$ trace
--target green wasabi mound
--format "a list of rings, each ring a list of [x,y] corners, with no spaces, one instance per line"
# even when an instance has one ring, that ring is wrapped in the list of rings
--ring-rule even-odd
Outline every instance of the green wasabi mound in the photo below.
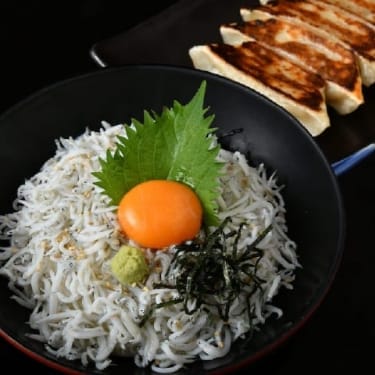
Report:
[[[112,259],[110,264],[113,273],[116,278],[123,284],[127,285],[143,281],[149,272],[149,268],[144,255],[142,251],[137,248],[124,245],[119,250],[116,255]]]

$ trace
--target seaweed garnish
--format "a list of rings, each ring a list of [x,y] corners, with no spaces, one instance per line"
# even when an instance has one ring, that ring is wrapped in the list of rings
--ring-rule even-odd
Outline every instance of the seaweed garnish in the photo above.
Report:
[[[258,289],[262,289],[262,285],[265,281],[260,278],[257,274],[259,263],[264,253],[258,246],[261,241],[272,230],[272,224],[265,228],[251,244],[247,245],[245,250],[238,251],[238,244],[245,224],[240,225],[238,229],[225,234],[224,230],[231,218],[226,218],[213,232],[200,241],[193,241],[182,244],[176,247],[176,251],[166,272],[166,282],[154,285],[155,289],[159,287],[176,289],[180,297],[165,302],[153,305],[149,312],[144,317],[141,323],[143,325],[151,316],[156,309],[173,304],[182,303],[185,313],[190,315],[194,313],[204,305],[215,307],[223,321],[228,321],[230,307],[239,295],[245,291],[247,303],[245,308],[251,323],[253,314],[250,304],[250,298]]]

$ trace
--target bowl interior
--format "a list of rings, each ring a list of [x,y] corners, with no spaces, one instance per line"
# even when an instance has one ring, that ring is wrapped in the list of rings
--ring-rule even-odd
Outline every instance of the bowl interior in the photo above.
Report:
[[[233,365],[247,364],[262,356],[281,343],[301,326],[320,304],[334,277],[340,258],[343,245],[344,223],[340,193],[334,176],[329,165],[313,139],[295,119],[263,97],[240,85],[212,74],[190,69],[154,65],[150,66],[131,66],[104,70],[68,80],[42,90],[5,113],[0,119],[0,160],[3,167],[0,201],[0,214],[11,212],[17,188],[24,180],[37,172],[44,161],[53,155],[55,150],[55,138],[77,136],[87,127],[94,130],[99,128],[101,119],[114,124],[129,122],[133,118],[142,119],[144,109],[160,112],[163,106],[170,106],[176,98],[181,104],[189,101],[204,78],[207,82],[206,104],[215,115],[214,126],[219,128],[218,135],[226,135],[235,129],[235,134],[221,137],[223,147],[233,150],[237,149],[249,155],[253,164],[264,162],[268,170],[277,172],[280,184],[285,185],[283,192],[287,209],[287,220],[290,237],[298,243],[298,253],[303,268],[297,271],[294,290],[280,293],[274,302],[285,311],[281,319],[269,319],[262,329],[253,336],[252,340],[239,340],[229,354],[224,358],[208,362],[198,362],[187,369],[185,373],[220,371],[227,371]],[[28,350],[36,353],[38,359],[47,358],[61,370],[75,369],[81,371],[86,371],[79,363],[57,360],[48,354],[41,345],[27,338],[28,327],[26,323],[29,312],[10,299],[6,279],[0,278],[0,327],[4,336],[17,342]],[[118,359],[119,366],[114,366],[103,371],[108,374],[123,373],[125,364],[128,373],[145,373],[149,370],[136,369],[132,359]]]

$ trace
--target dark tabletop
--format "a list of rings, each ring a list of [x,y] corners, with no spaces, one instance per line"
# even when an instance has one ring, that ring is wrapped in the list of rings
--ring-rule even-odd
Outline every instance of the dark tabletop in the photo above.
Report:
[[[0,86],[1,90],[0,113],[37,90],[63,79],[103,68],[98,65],[119,65],[129,62],[162,62],[189,66],[186,49],[193,43],[208,42],[218,38],[217,25],[221,22],[236,20],[240,1],[210,1],[196,0],[140,2],[126,2],[97,0],[54,1],[0,1]],[[275,352],[240,373],[306,374],[322,372],[338,373],[342,371],[364,372],[368,368],[372,373],[375,336],[374,314],[375,304],[373,269],[375,262],[375,249],[373,237],[375,218],[375,154],[338,179],[345,208],[347,223],[346,243],[342,261],[334,283],[323,303],[308,323],[290,340]],[[341,119],[333,113],[334,124],[326,133],[316,139],[329,161],[334,161],[370,142],[375,142],[375,86],[365,92],[366,104],[354,114]],[[25,369],[40,374],[53,374],[54,372],[33,361],[0,338],[0,357],[2,373]],[[160,15],[160,11],[175,3],[174,6]]]

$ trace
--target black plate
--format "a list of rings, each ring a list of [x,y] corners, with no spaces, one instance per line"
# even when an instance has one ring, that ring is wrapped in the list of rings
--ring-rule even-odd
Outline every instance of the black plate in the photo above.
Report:
[[[239,11],[241,7],[260,5],[258,0],[180,0],[166,10],[131,29],[95,43],[91,49],[91,55],[100,66],[117,66],[130,63],[160,63],[193,67],[188,54],[188,49],[195,45],[222,41],[219,30],[219,26],[224,23],[237,22],[241,20]],[[375,107],[370,104],[375,102],[375,84],[372,88],[364,89],[365,104],[361,106],[358,110],[347,116],[340,116],[329,107],[329,115],[332,126],[315,139],[323,151],[329,161],[333,162],[342,158],[374,141],[375,143]]]
[[[281,184],[285,184],[284,194],[291,237],[298,242],[300,259],[304,268],[298,271],[294,290],[280,294],[275,302],[284,310],[284,316],[280,320],[270,319],[251,341],[239,340],[228,355],[221,359],[205,362],[198,362],[187,368],[186,374],[228,372],[245,366],[275,349],[298,330],[319,306],[332,283],[342,254],[344,235],[344,218],[340,194],[336,179],[327,160],[313,139],[294,118],[265,98],[242,86],[220,77],[193,69],[154,65],[149,67],[145,65],[108,69],[92,73],[63,82],[42,90],[5,113],[0,117],[0,162],[2,166],[2,193],[0,197],[0,215],[9,212],[18,187],[24,180],[37,172],[44,161],[54,154],[56,138],[80,135],[86,127],[97,130],[102,119],[112,123],[129,122],[131,117],[142,119],[144,109],[159,111],[166,105],[171,105],[174,98],[183,103],[191,99],[204,78],[207,82],[206,104],[216,116],[214,125],[223,133],[243,127],[243,133],[224,138],[223,147],[251,153],[252,163],[264,162],[270,171],[276,170]],[[42,346],[26,337],[28,312],[12,300],[3,277],[0,281],[0,332],[3,337],[26,353],[49,366],[64,372],[86,371],[79,363],[56,359],[45,351]],[[102,372],[106,374],[145,374],[149,371],[136,368],[131,359],[116,359],[116,365]]]

